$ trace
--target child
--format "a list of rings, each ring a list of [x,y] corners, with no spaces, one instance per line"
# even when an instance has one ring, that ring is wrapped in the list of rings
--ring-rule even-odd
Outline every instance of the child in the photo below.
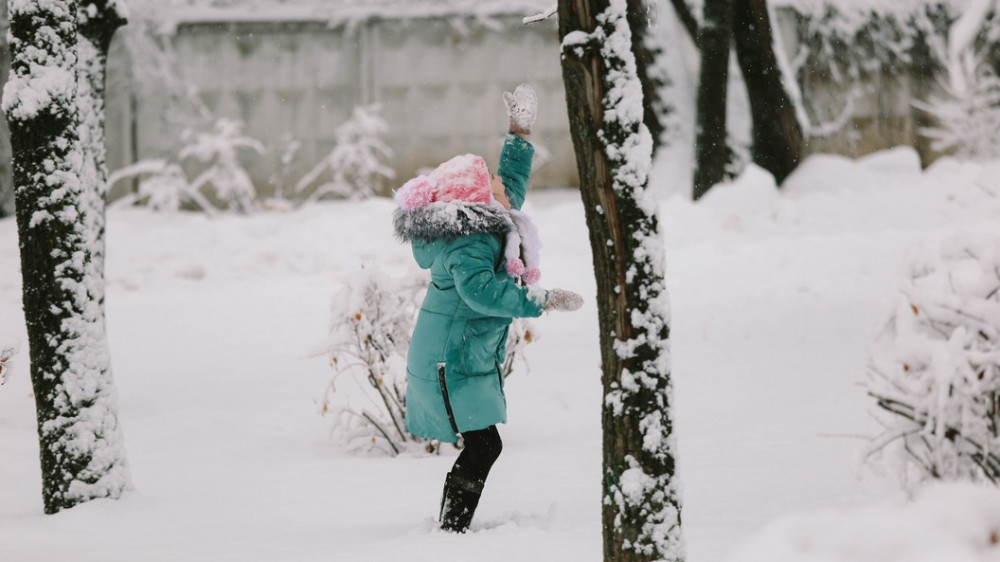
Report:
[[[483,158],[473,155],[456,156],[427,175],[409,180],[396,194],[395,231],[400,240],[411,242],[413,254],[419,266],[431,271],[431,281],[416,323],[407,360],[406,425],[412,434],[451,443],[461,437],[465,445],[445,480],[439,520],[442,529],[462,533],[468,530],[489,472],[503,446],[495,424],[506,422],[506,399],[501,371],[509,325],[514,317],[536,317],[546,310],[577,310],[583,299],[573,292],[556,289],[547,291],[526,286],[539,280],[537,235],[529,218],[519,211],[525,199],[534,148],[526,139],[536,117],[537,99],[532,88],[524,83],[512,93],[503,93],[511,124],[501,154],[497,175],[491,178]]]

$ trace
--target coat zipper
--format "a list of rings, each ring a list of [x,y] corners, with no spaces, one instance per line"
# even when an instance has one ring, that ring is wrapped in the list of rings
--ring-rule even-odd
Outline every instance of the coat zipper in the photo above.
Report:
[[[453,412],[447,388],[445,370],[445,363],[438,363],[438,377],[447,416],[452,429],[456,435],[460,435]]]

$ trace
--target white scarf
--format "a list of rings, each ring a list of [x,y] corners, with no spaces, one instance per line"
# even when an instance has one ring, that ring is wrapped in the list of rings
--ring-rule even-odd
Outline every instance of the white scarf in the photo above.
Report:
[[[537,283],[540,278],[539,260],[540,250],[542,246],[536,226],[528,215],[516,209],[503,209],[511,227],[507,235],[504,253],[506,260],[505,268],[508,274],[512,277],[521,279],[525,284],[531,285]]]

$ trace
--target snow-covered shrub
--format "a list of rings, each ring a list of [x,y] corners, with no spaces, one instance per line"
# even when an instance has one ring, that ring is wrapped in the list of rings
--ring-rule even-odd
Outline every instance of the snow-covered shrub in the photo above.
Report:
[[[294,192],[301,195],[320,180],[320,183],[305,201],[312,202],[330,193],[339,197],[362,198],[373,196],[381,187],[382,181],[395,177],[393,169],[383,163],[383,159],[391,157],[392,151],[381,138],[389,129],[388,124],[381,118],[379,105],[355,107],[350,118],[334,130],[335,145],[329,154],[297,182]]]
[[[202,211],[212,214],[218,209],[201,194],[192,190],[183,169],[178,164],[159,159],[142,160],[113,172],[109,177],[108,183],[111,187],[119,181],[139,177],[137,191],[121,198],[115,202],[115,206],[136,205],[143,205],[155,211],[166,212],[177,212],[186,202],[195,203]]]
[[[117,201],[115,205],[143,205],[158,211],[175,211],[188,203],[211,215],[225,208],[247,213],[263,209],[288,210],[294,206],[288,200],[295,197],[308,203],[329,194],[340,197],[362,198],[372,196],[381,189],[383,180],[391,179],[396,173],[382,161],[391,155],[391,149],[380,139],[389,127],[379,115],[378,106],[356,107],[351,118],[334,130],[335,145],[330,154],[294,183],[291,178],[301,142],[287,135],[280,137],[272,148],[281,154],[269,182],[275,197],[263,201],[241,160],[243,154],[265,154],[269,150],[261,142],[242,133],[243,125],[240,121],[219,118],[209,131],[196,132],[186,131],[176,154],[163,159],[144,160],[116,171],[109,177],[109,187],[124,179],[140,178],[137,191]],[[186,161],[197,161],[204,169],[193,180],[189,180],[182,164]]]
[[[437,444],[410,434],[405,427],[405,362],[419,301],[419,295],[426,286],[422,279],[396,279],[373,267],[368,267],[346,279],[333,298],[331,309],[331,325],[326,350],[334,374],[322,402],[322,413],[334,416],[334,434],[349,448],[381,449],[395,456],[413,444],[422,444],[427,451],[435,451]]]
[[[295,207],[290,201],[292,195],[291,190],[293,183],[292,176],[294,172],[294,168],[302,143],[290,133],[282,134],[270,147],[268,151],[278,155],[276,166],[269,179],[269,183],[273,191],[273,197],[262,202],[265,209],[288,211]]]
[[[947,94],[935,97],[920,107],[935,117],[938,123],[936,127],[924,129],[921,133],[932,140],[932,147],[939,151],[953,151],[956,156],[972,160],[987,160],[1000,157],[1000,78],[988,64],[978,64],[974,76],[968,78],[964,90],[949,89]]]
[[[379,449],[394,455],[407,450],[437,451],[440,443],[411,435],[405,428],[405,363],[416,316],[427,283],[425,277],[395,278],[369,265],[345,280],[332,299],[330,332],[324,349],[334,373],[321,404],[321,412],[334,418],[333,434],[349,449]],[[510,376],[516,363],[527,364],[523,349],[535,339],[530,321],[515,318],[509,330],[506,357],[501,369],[504,377]]]
[[[20,346],[18,340],[0,336],[0,386],[7,382],[10,372],[10,365],[13,359],[17,355]]]
[[[985,240],[962,237],[947,241],[939,253],[922,252],[909,261],[906,276],[897,296],[889,323],[869,361],[867,392],[888,415],[883,417],[884,432],[873,442],[872,453],[882,453],[891,464],[899,467],[905,485],[931,479],[1000,482],[1000,239]]]
[[[506,356],[503,365],[501,366],[502,374],[504,378],[508,377],[513,371],[515,364],[520,362],[527,366],[527,361],[524,352],[525,347],[533,342],[536,337],[532,323],[528,319],[520,318],[514,318],[509,329],[506,345]]]
[[[189,134],[189,142],[180,150],[179,157],[182,161],[190,157],[209,166],[191,182],[189,190],[193,192],[200,192],[208,186],[213,189],[216,197],[226,206],[247,213],[251,212],[255,209],[256,189],[249,175],[240,161],[240,154],[246,150],[260,155],[264,150],[264,146],[256,139],[243,135],[243,122],[227,119],[220,119],[215,122],[213,130]]]
[[[191,203],[210,215],[221,210],[213,200],[225,207],[247,213],[257,210],[257,192],[252,180],[240,161],[240,153],[248,151],[259,155],[266,150],[258,140],[242,135],[242,122],[219,118],[209,131],[198,132],[186,131],[182,139],[184,144],[174,158],[143,160],[114,172],[109,177],[109,187],[125,179],[140,177],[137,191],[116,201],[116,205],[143,205],[158,211],[177,211],[184,204]],[[185,159],[193,159],[203,164],[205,169],[190,181],[181,164]]]

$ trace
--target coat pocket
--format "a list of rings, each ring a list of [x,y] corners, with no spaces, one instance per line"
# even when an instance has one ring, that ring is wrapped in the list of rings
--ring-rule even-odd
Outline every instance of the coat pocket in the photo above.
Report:
[[[510,321],[504,318],[478,318],[467,321],[463,336],[462,351],[464,374],[469,375],[481,375],[495,373],[499,350],[504,342],[504,338]]]

